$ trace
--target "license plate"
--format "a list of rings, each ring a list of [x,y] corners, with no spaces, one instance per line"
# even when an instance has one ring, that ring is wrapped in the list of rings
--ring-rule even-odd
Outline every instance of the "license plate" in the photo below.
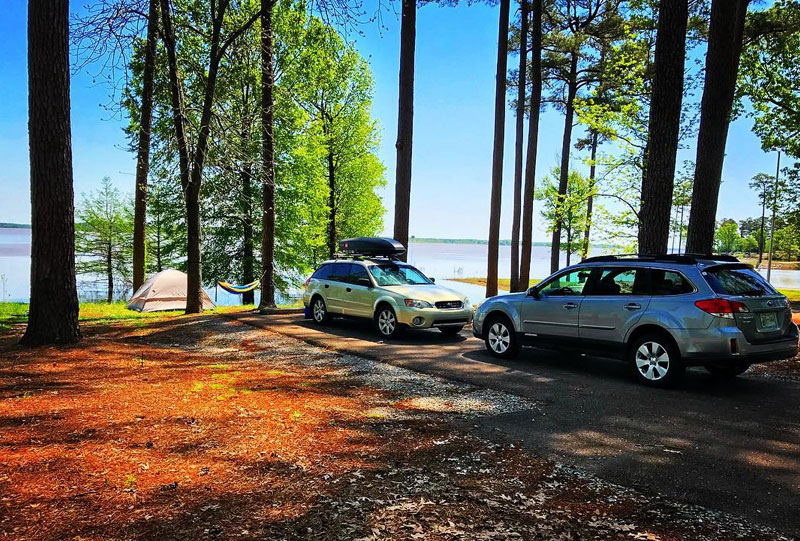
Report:
[[[767,312],[769,313],[764,313],[760,314],[760,323],[761,328],[777,328],[777,319],[776,314],[772,312]]]

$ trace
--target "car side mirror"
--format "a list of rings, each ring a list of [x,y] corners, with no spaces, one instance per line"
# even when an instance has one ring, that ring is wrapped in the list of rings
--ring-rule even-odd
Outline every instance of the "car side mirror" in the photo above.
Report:
[[[538,289],[534,286],[529,288],[526,295],[534,298],[537,299],[539,298],[539,293]]]
[[[371,281],[367,278],[359,278],[357,281],[357,285],[367,287],[372,287],[372,285]]]
[[[432,283],[435,283],[436,280],[434,279],[436,278],[430,277],[429,278]]]

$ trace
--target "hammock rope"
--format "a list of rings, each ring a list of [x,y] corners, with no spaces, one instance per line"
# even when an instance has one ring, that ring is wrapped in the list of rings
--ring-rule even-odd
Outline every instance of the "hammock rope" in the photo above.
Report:
[[[259,279],[247,284],[243,285],[234,285],[224,281],[217,281],[218,286],[232,294],[243,294],[254,290],[260,285],[261,281],[266,273],[266,271],[264,271]]]

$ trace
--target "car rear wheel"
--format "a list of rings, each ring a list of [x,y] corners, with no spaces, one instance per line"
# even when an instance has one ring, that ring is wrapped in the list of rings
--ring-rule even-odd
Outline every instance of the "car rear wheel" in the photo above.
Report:
[[[398,322],[395,311],[389,305],[382,305],[375,314],[375,321],[376,327],[380,335],[386,338],[396,338],[402,333],[402,325]]]
[[[686,371],[677,349],[670,340],[659,334],[648,334],[640,337],[633,342],[629,350],[629,357],[636,379],[643,384],[656,387],[667,387],[673,385],[679,381]]]
[[[705,368],[713,377],[720,379],[732,379],[744,373],[749,367],[749,365],[731,365],[727,366],[711,365],[706,365]]]
[[[315,322],[319,324],[327,324],[330,320],[330,316],[327,310],[326,305],[324,301],[321,297],[316,297],[312,303],[311,312],[312,317]]]
[[[498,317],[488,321],[485,339],[486,349],[494,356],[500,358],[512,358],[516,356],[519,350],[519,343],[513,327],[505,317]]]

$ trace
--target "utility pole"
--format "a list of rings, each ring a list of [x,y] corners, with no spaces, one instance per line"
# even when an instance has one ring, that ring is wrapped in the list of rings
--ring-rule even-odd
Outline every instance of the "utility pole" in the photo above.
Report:
[[[773,257],[774,247],[775,219],[776,221],[777,204],[779,180],[780,166],[781,150],[778,151],[777,163],[773,195],[773,199],[771,223],[769,258],[767,270],[767,281],[770,281]]]

